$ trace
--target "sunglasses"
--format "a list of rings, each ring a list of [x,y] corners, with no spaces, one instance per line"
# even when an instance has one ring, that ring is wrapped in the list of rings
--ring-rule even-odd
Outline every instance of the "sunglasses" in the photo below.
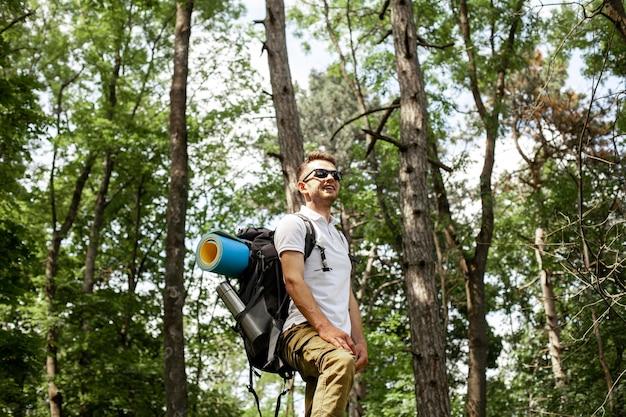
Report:
[[[312,173],[314,177],[321,179],[325,179],[330,174],[332,175],[333,179],[340,182],[343,176],[341,171],[337,170],[331,170],[323,169],[317,168],[319,169],[314,169],[305,176],[302,181],[304,182],[310,177]]]

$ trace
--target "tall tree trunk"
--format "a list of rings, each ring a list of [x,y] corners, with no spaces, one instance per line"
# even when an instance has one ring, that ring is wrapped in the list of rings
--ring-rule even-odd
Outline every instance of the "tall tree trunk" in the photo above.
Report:
[[[560,340],[560,327],[559,327],[555,301],[555,296],[550,276],[543,268],[540,272],[540,280],[542,291],[544,310],[546,317],[546,329],[548,333],[549,347],[553,375],[555,380],[555,386],[562,389],[565,385],[565,374],[562,365],[561,356],[562,346]]]
[[[105,209],[107,204],[107,196],[111,177],[113,171],[114,161],[110,152],[106,152],[104,160],[104,164],[103,177],[96,198],[94,210],[94,217],[92,225],[90,229],[89,238],[89,243],[86,256],[85,265],[85,270],[83,284],[83,294],[92,294],[95,281],[95,266],[99,245],[99,241],[100,233],[104,220]]]
[[[45,365],[48,389],[48,400],[51,417],[62,417],[63,403],[62,393],[55,381],[59,371],[57,354],[59,341],[58,336],[56,288],[56,277],[58,266],[59,253],[62,241],[67,235],[73,224],[76,217],[84,189],[95,161],[95,153],[89,153],[82,170],[76,181],[71,201],[65,218],[60,228],[58,228],[57,204],[55,190],[55,182],[57,155],[57,148],[55,144],[50,172],[49,182],[51,225],[52,233],[45,264],[45,297],[47,305],[47,315],[50,323],[47,330],[46,343],[46,361]],[[56,109],[62,109],[65,88],[75,81],[80,76],[80,71],[62,83],[56,97]],[[56,126],[57,132],[61,132],[61,110],[56,115]]]
[[[106,198],[113,169],[114,162],[110,152],[105,152],[103,176],[96,198],[94,210],[94,218],[90,229],[88,246],[85,261],[85,268],[83,284],[83,294],[92,294],[95,281],[95,264],[99,247],[99,241],[100,233],[104,220],[105,209],[107,204]],[[93,416],[93,404],[81,399],[80,410],[80,417],[89,417]],[[81,352],[80,364],[83,369],[90,367],[92,359],[92,354],[88,348]],[[90,332],[89,316],[82,317],[82,329],[83,333]],[[89,398],[89,392],[90,388],[86,382],[82,381],[81,388],[82,398]]]
[[[175,43],[174,48],[174,71],[170,95],[170,145],[171,167],[168,197],[165,276],[164,303],[164,367],[166,410],[166,417],[183,417],[187,415],[188,401],[187,380],[185,366],[183,320],[183,308],[185,300],[184,271],[185,247],[185,229],[188,193],[188,159],[186,117],[186,105],[189,47],[193,1],[176,3]]]
[[[45,271],[46,279],[45,295],[47,304],[47,315],[50,321],[46,339],[46,369],[48,388],[48,398],[51,417],[62,417],[63,403],[62,394],[55,380],[59,372],[57,355],[58,349],[58,336],[56,298],[56,277],[60,247],[63,240],[67,235],[74,222],[80,203],[85,185],[92,169],[95,158],[92,154],[88,156],[81,172],[76,181],[73,196],[64,221],[61,227],[57,230],[57,212],[54,187],[56,153],[55,151],[50,176],[50,188],[52,223],[53,231],[47,254]]]
[[[467,417],[486,417],[486,375],[488,348],[488,324],[486,320],[487,308],[484,279],[489,249],[492,243],[494,228],[494,206],[491,181],[495,159],[495,146],[498,135],[499,119],[505,92],[505,76],[509,66],[510,56],[514,53],[515,37],[520,21],[525,0],[518,0],[514,7],[513,16],[509,29],[508,36],[504,41],[500,50],[492,52],[501,56],[495,71],[494,91],[490,92],[492,107],[489,111],[482,96],[477,68],[478,64],[476,59],[467,4],[467,0],[460,0],[458,21],[465,46],[468,61],[467,68],[467,76],[476,108],[485,129],[486,139],[483,166],[480,176],[481,219],[480,230],[476,238],[474,257],[462,259],[461,271],[465,274],[468,314],[468,369],[466,411]]]
[[[285,13],[283,0],[266,0],[266,18],[262,22],[265,27],[266,37],[265,48],[267,52],[272,93],[272,97],[276,115],[278,138],[280,153],[279,157],[281,162],[288,209],[292,212],[298,211],[303,199],[297,188],[297,170],[304,158],[303,140],[292,81],[290,73],[287,51],[285,28]]]
[[[48,388],[48,398],[51,417],[62,417],[62,395],[55,380],[59,372],[57,355],[58,337],[58,329],[56,319],[57,315],[56,302],[56,275],[58,255],[62,238],[58,231],[54,231],[52,237],[48,250],[46,262],[46,284],[45,293],[47,304],[47,316],[50,320],[46,340],[46,369]]]
[[[400,151],[399,158],[400,208],[402,215],[403,241],[403,262],[407,291],[417,408],[420,415],[429,416],[449,416],[450,412],[445,355],[436,284],[432,226],[430,222],[427,186],[427,121],[425,92],[423,86],[423,78],[417,55],[416,27],[413,14],[413,5],[412,1],[392,0],[391,19],[397,70],[401,96]]]
[[[105,153],[102,179],[99,190],[96,196],[94,211],[94,219],[90,230],[89,241],[85,264],[85,269],[83,285],[83,293],[88,294],[92,293],[95,280],[95,264],[98,252],[100,232],[104,221],[104,215],[107,203],[107,195],[115,161],[111,149],[107,149]],[[120,48],[118,44],[115,55],[115,60],[112,72],[107,86],[108,92],[106,99],[107,103],[106,117],[108,121],[113,121],[116,106],[118,101],[117,92],[117,83],[119,79],[122,62],[120,54]]]
[[[541,228],[537,228],[535,234],[535,246],[536,258],[539,266],[544,308],[546,319],[546,329],[548,333],[549,345],[553,375],[555,380],[555,386],[560,389],[564,388],[566,381],[566,374],[562,365],[561,353],[563,350],[560,337],[560,328],[555,300],[556,300],[549,272],[543,268],[543,257],[545,245],[545,231]]]

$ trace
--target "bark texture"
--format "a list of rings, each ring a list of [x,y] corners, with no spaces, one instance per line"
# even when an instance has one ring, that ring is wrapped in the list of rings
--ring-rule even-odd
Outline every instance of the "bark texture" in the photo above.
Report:
[[[624,42],[626,42],[626,12],[624,6],[624,2],[621,0],[604,0],[603,3],[605,9],[605,13],[610,20],[614,23],[616,29]]]
[[[189,46],[193,0],[176,4],[175,44],[174,57],[174,71],[170,95],[170,148],[171,166],[168,199],[166,247],[164,304],[164,367],[166,410],[166,417],[183,417],[187,415],[188,406],[187,381],[185,366],[183,322],[183,308],[185,300],[184,271],[185,243],[185,230],[188,190],[188,161],[186,115],[186,92],[188,69]]]
[[[297,212],[304,201],[297,188],[297,169],[304,158],[303,139],[289,66],[285,30],[285,13],[283,0],[266,0],[266,17],[263,22],[265,27],[266,35],[265,49],[267,51],[273,103],[275,109],[280,156],[288,208],[290,212]]]
[[[426,100],[421,70],[417,55],[416,27],[413,14],[413,5],[411,1],[393,0],[391,4],[391,19],[398,77],[401,96],[401,121],[399,174],[403,237],[402,241],[403,261],[406,282],[411,332],[411,342],[418,414],[425,416],[450,416],[450,408],[446,370],[445,354],[436,285],[433,236],[429,213],[427,186],[427,127]]]

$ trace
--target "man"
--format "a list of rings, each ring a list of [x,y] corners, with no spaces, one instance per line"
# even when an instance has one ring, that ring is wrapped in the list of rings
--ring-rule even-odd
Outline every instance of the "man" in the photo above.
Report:
[[[315,229],[317,244],[305,263],[303,252],[307,226],[299,216],[287,215],[277,224],[274,239],[281,261],[286,288],[291,298],[288,317],[285,323],[279,344],[279,350],[284,360],[297,370],[306,382],[305,408],[307,417],[345,416],[349,396],[355,374],[363,370],[368,360],[366,342],[363,333],[358,305],[351,287],[351,262],[346,238],[334,227],[339,220],[330,215],[331,207],[338,196],[342,174],[337,170],[334,156],[324,152],[312,152],[298,169],[298,189],[306,200],[299,213],[310,219]]]

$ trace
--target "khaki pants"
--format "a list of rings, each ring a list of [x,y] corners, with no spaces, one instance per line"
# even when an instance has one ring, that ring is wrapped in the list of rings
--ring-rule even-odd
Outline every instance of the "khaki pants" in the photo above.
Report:
[[[279,351],[285,361],[298,371],[306,383],[305,407],[306,411],[306,417],[345,417],[349,395],[353,384],[356,366],[354,355],[350,352],[338,348],[322,339],[310,324],[306,323],[294,326],[283,333],[279,341]]]

